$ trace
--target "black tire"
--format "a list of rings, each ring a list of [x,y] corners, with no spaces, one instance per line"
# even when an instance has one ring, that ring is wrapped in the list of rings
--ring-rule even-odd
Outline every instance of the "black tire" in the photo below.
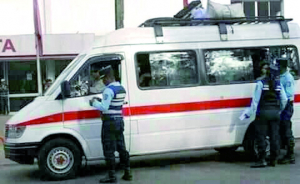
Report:
[[[81,165],[81,152],[77,145],[73,141],[66,139],[62,138],[58,138],[49,141],[44,144],[41,148],[39,152],[38,159],[38,163],[41,174],[41,178],[45,180],[63,180],[68,179],[75,178],[78,171]]]
[[[227,153],[231,153],[236,151],[239,147],[240,146],[232,146],[230,147],[224,147],[218,148],[214,148],[215,150],[222,154],[225,153],[226,154]]]

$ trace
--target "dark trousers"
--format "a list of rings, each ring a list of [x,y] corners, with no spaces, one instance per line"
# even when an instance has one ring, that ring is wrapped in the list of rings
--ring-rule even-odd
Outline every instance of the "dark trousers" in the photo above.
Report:
[[[292,130],[292,124],[291,119],[294,111],[293,107],[293,103],[289,101],[286,106],[282,113],[281,114],[281,121],[280,125],[281,133],[281,138],[283,142],[283,144],[288,146],[289,147],[294,147],[294,138]]]
[[[256,139],[258,143],[258,150],[260,159],[264,159],[266,155],[266,151],[265,153],[266,147],[266,136],[269,135],[270,139],[270,159],[275,160],[276,160],[279,154],[280,148],[280,130],[279,132],[280,124],[280,117],[279,110],[275,109],[271,109],[267,110],[261,110],[259,116],[257,116],[256,125]]]
[[[114,176],[115,172],[115,154],[114,156],[115,151],[119,151],[120,160],[121,164],[125,167],[125,171],[130,169],[130,165],[129,154],[127,150],[126,151],[124,136],[123,131],[124,133],[124,123],[123,118],[103,118],[102,133],[102,142],[104,157],[105,155],[106,164],[109,170],[109,174],[110,176]]]

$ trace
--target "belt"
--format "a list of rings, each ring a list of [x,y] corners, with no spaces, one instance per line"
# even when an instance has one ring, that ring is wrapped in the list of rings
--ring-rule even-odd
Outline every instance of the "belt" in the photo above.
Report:
[[[102,120],[113,120],[123,118],[123,116],[117,115],[117,116],[103,115],[102,118]]]

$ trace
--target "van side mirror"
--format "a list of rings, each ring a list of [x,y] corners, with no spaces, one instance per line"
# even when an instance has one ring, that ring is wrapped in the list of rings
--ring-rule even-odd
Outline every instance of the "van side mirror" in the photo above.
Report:
[[[61,84],[61,91],[62,99],[63,99],[67,98],[71,96],[70,93],[71,89],[70,91],[70,83],[67,81],[63,81]]]

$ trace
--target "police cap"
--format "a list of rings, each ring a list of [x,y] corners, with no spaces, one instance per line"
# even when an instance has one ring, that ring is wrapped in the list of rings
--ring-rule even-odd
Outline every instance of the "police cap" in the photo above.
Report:
[[[103,67],[100,71],[100,78],[103,78],[111,73],[112,68],[111,65],[107,65],[109,66]]]

